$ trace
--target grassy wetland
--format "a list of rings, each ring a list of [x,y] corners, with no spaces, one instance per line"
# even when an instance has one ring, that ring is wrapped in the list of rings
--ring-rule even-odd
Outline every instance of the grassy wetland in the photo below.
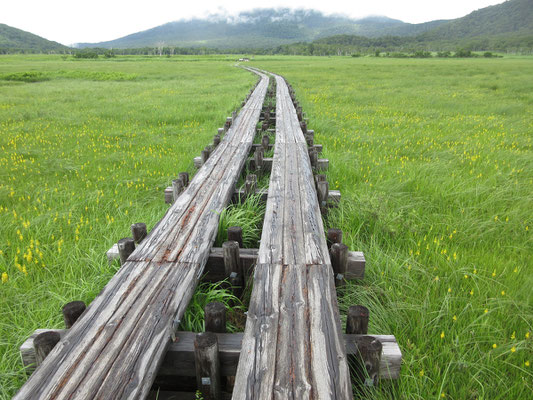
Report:
[[[344,241],[353,250],[365,251],[367,267],[365,280],[350,282],[338,291],[342,316],[352,304],[363,304],[371,309],[369,333],[395,334],[404,356],[400,381],[371,390],[374,398],[439,399],[527,399],[533,397],[533,313],[531,289],[533,282],[533,142],[533,62],[532,58],[403,60],[367,58],[258,57],[249,64],[284,75],[292,85],[315,133],[315,142],[324,145],[323,157],[330,159],[329,186],[342,192],[341,206],[328,214],[324,224],[344,230]],[[233,67],[234,57],[117,58],[113,60],[75,61],[49,56],[20,56],[0,58],[0,336],[0,398],[10,398],[26,379],[18,354],[18,346],[37,328],[62,326],[61,306],[76,299],[91,302],[119,266],[106,264],[105,251],[118,239],[129,235],[130,223],[145,221],[150,229],[166,211],[162,191],[180,171],[194,171],[192,162],[257,80],[251,73]],[[188,328],[201,330],[200,303],[214,299],[233,302],[219,287],[203,285],[194,297]],[[222,224],[257,218],[254,204],[227,210],[222,217]],[[257,240],[257,221],[251,221],[250,243]]]

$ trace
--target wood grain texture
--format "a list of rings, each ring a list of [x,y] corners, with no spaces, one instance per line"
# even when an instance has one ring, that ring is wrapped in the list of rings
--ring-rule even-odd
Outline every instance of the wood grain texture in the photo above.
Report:
[[[266,211],[248,315],[233,395],[233,399],[352,399],[352,393],[344,341],[342,336],[332,269],[318,202],[307,144],[286,84],[282,77],[276,76],[276,136]]]
[[[261,74],[261,80],[222,140],[163,218],[128,258],[126,262],[87,309],[83,316],[68,332],[16,395],[14,399],[137,399],[146,397],[169,344],[173,320],[182,316],[205,266],[217,231],[219,214],[228,203],[235,189],[235,185],[250,149],[268,85],[268,78]]]

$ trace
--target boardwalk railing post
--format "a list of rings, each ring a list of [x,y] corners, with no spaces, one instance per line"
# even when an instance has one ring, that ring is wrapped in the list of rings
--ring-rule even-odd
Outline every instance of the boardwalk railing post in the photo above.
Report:
[[[34,342],[36,365],[39,366],[60,340],[60,336],[58,332],[52,331],[48,331],[40,334],[35,337]]]
[[[210,302],[204,307],[205,325],[205,332],[222,333],[226,333],[226,307],[223,303],[219,302]]]
[[[217,400],[222,399],[221,386],[220,367],[218,343],[216,334],[212,332],[204,332],[197,335],[194,342],[197,386],[201,392],[204,399]]]
[[[145,223],[135,223],[131,225],[131,230],[133,239],[136,244],[139,244],[147,235],[147,227]]]
[[[121,265],[125,263],[130,255],[132,254],[135,249],[135,243],[133,239],[131,238],[123,238],[118,241],[117,244],[119,252],[120,261]]]
[[[218,135],[215,135],[213,139],[213,143],[214,147],[216,147],[220,144],[221,138],[221,136],[217,134]]]
[[[348,311],[346,325],[346,334],[356,334],[365,335],[368,333],[369,311],[367,307],[360,305],[356,305],[354,306],[350,306]]]
[[[64,305],[62,309],[62,312],[64,319],[66,329],[70,329],[86,309],[86,304],[82,301],[74,301],[68,303]]]
[[[344,281],[344,277],[346,273],[348,257],[348,248],[345,244],[339,243],[334,243],[330,249],[330,255],[333,269],[334,273],[335,282],[336,286],[341,285]]]

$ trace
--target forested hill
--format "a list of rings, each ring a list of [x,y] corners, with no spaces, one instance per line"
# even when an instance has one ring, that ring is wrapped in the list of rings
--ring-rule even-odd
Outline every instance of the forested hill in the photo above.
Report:
[[[533,52],[533,0],[511,0],[501,4],[484,8],[473,12],[465,17],[448,21],[443,21],[435,27],[413,36],[399,35],[394,35],[372,38],[355,35],[337,35],[316,40],[310,44],[299,43],[284,47],[282,53],[315,54],[336,54],[375,51],[454,51],[458,49],[507,51],[515,52]],[[398,27],[397,32],[406,28]],[[422,24],[426,26],[432,23]]]
[[[10,52],[63,52],[70,49],[69,48],[59,43],[48,40],[34,34],[9,26],[4,24],[0,24],[0,54]]]
[[[500,4],[487,7],[473,12],[464,17],[448,21],[422,35],[423,38],[433,40],[440,39],[444,40],[455,39],[464,39],[476,37],[487,37],[517,35],[533,35],[533,0],[510,0]]]

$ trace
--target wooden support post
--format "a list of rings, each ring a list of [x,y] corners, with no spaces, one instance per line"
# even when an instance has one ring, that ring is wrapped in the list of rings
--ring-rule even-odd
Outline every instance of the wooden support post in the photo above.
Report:
[[[62,311],[63,316],[66,329],[70,329],[86,309],[86,304],[82,301],[74,301],[68,303],[63,306]]]
[[[233,271],[242,277],[242,271],[239,253],[239,246],[238,242],[234,241],[225,241],[222,246],[223,250],[224,264],[225,268],[226,276],[230,276]]]
[[[197,335],[194,342],[197,386],[201,393],[204,399],[214,400],[218,400],[222,398],[221,386],[219,352],[218,343],[216,334],[211,332],[204,332]]]
[[[307,132],[307,123],[305,121],[301,121],[300,124],[301,129],[304,134],[308,133]]]
[[[327,176],[324,174],[316,174],[314,177],[315,181],[315,185],[318,186],[318,182],[327,181]]]
[[[147,227],[145,223],[135,223],[131,225],[131,230],[133,239],[136,244],[139,244],[147,235]]]
[[[217,134],[217,135],[214,136],[213,141],[213,146],[216,147],[220,144],[221,138],[221,136]]]
[[[334,273],[335,281],[336,286],[340,285],[343,283],[347,268],[348,254],[348,248],[345,244],[339,243],[334,243],[330,249],[330,255],[333,269]]]
[[[226,277],[228,277],[232,287],[233,293],[236,297],[241,297],[245,282],[244,275],[239,252],[239,244],[235,241],[227,241],[222,244],[225,273]]]
[[[332,248],[331,247],[331,245],[335,243],[342,243],[342,240],[343,234],[342,230],[334,228],[330,228],[327,232],[327,239],[328,247]]]
[[[172,186],[165,188],[164,195],[165,203],[168,204],[172,204],[173,202],[173,191]]]
[[[196,156],[198,157],[194,157],[193,162],[195,167],[200,169],[203,164],[202,157],[200,156]]]
[[[314,137],[308,133],[306,133],[305,136],[306,142],[308,147],[313,147],[314,145]]]
[[[246,178],[245,183],[245,196],[246,198],[251,195],[254,194],[257,186],[257,175],[253,174],[249,174]]]
[[[206,305],[204,309],[205,321],[205,332],[222,333],[226,333],[226,307],[223,303],[219,302],[211,302]]]
[[[135,243],[133,239],[131,238],[122,238],[124,239],[120,239],[117,243],[121,265],[125,263],[130,255],[132,254],[135,249]]]
[[[261,143],[262,146],[265,151],[268,150],[269,146],[269,144],[270,140],[268,135],[263,135]]]
[[[347,334],[356,334],[365,335],[368,333],[369,313],[369,309],[361,305],[356,305],[354,306],[350,306],[347,314],[346,331]]]
[[[207,148],[201,151],[201,156],[202,166],[208,160],[210,153],[210,152]]]
[[[269,122],[265,120],[264,122],[263,120],[261,127],[261,131],[265,132],[266,131],[267,131],[269,126]]]
[[[308,152],[309,154],[311,165],[313,169],[317,169],[318,165],[318,154],[315,148],[310,148]]]
[[[231,126],[232,124],[232,119],[231,117],[227,117],[226,120],[225,127],[224,125],[225,132],[227,132]]]
[[[187,187],[189,183],[189,173],[187,172],[180,172],[178,175],[178,179],[181,179],[184,187]]]
[[[263,163],[263,158],[264,150],[261,148],[256,148],[255,152],[254,153],[254,158],[255,166],[256,170],[260,171],[263,170],[264,162]]]
[[[63,306],[62,311],[63,316],[66,329],[70,329],[72,326],[78,319],[85,310],[87,305],[82,301],[74,301],[68,303]]]
[[[319,204],[322,211],[326,206],[329,193],[329,183],[326,181],[319,181],[317,184],[317,192]]]
[[[60,334],[55,331],[48,331],[40,334],[35,338],[33,343],[34,345],[35,353],[36,365],[39,366],[60,340]]]
[[[378,384],[379,378],[379,372],[382,349],[383,347],[381,342],[372,336],[363,336],[358,338],[357,343],[357,353],[355,356],[349,357],[353,373],[353,382],[357,387],[366,386],[374,386]]]
[[[218,128],[218,130],[217,131],[219,136],[222,137],[225,131],[224,128]]]
[[[183,191],[184,191],[183,181],[180,179],[175,179],[172,181],[173,195],[173,202],[175,202]],[[203,151],[202,154],[204,153]]]
[[[236,241],[239,245],[240,248],[243,248],[243,232],[241,227],[237,226],[231,226],[233,227],[229,227],[227,231],[228,241]]]

